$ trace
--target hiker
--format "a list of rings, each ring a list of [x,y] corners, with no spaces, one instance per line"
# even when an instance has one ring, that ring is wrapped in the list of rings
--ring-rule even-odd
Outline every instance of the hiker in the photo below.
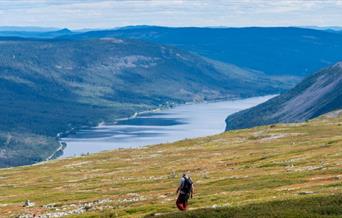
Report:
[[[179,210],[183,211],[187,210],[188,203],[188,199],[191,197],[192,198],[194,191],[193,183],[191,179],[187,174],[183,174],[182,178],[180,180],[180,184],[176,192],[178,195],[177,199],[176,204]]]

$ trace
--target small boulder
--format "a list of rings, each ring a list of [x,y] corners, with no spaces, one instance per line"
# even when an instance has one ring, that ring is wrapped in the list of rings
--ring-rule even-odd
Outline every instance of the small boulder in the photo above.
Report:
[[[31,207],[35,206],[35,204],[29,200],[26,200],[24,203],[23,207]]]
[[[316,192],[310,191],[304,191],[297,193],[300,195],[306,195],[313,194]]]

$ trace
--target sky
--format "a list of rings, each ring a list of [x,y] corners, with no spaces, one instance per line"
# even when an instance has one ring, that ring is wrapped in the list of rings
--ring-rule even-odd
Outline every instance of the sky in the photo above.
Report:
[[[342,0],[0,0],[0,26],[35,26],[77,29],[90,28],[111,28],[132,25],[184,26],[227,26],[231,27],[254,26],[342,26]]]

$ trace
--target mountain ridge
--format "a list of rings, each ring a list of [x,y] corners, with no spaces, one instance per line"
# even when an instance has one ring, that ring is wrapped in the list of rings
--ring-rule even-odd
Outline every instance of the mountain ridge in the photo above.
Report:
[[[318,116],[325,113],[342,108],[342,62],[339,62],[329,67],[325,68],[313,75],[305,79],[294,88],[285,93],[278,96],[260,105],[237,113],[229,116],[226,120],[227,125],[226,130],[232,130],[240,128],[248,128],[261,125],[265,125],[278,123],[301,122]]]
[[[342,37],[339,33],[296,27],[257,27],[225,28],[199,27],[170,27],[148,26],[134,26],[109,30],[92,31],[68,36],[64,37],[78,39],[108,37],[129,38],[150,41],[156,43],[177,47],[206,57],[215,60],[261,71],[267,74],[276,75],[285,75],[306,76],[322,68],[332,64],[342,59]]]
[[[62,38],[79,40],[79,39],[112,37],[116,38],[145,40],[150,42],[172,46],[188,51],[192,52],[210,59],[232,64],[242,67],[258,70],[267,74],[278,75],[290,75],[303,77],[315,72],[321,68],[333,64],[342,58],[342,35],[337,31],[320,30],[302,27],[171,27],[142,25],[140,26],[130,26],[118,28],[99,30],[84,30],[68,32],[64,32],[60,30],[49,32],[0,32],[0,36],[12,36],[30,38],[53,39]]]

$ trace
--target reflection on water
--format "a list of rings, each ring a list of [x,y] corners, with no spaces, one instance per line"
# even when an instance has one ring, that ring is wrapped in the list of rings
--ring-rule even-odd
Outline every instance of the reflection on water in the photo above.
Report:
[[[173,142],[181,139],[212,135],[224,131],[225,127],[225,119],[228,115],[247,108],[254,106],[267,100],[274,96],[266,96],[239,100],[196,104],[182,105],[174,108],[156,112],[150,112],[139,115],[136,118],[119,120],[115,124],[109,125],[103,125],[89,129],[80,131],[75,134],[63,139],[67,144],[63,157],[66,157],[88,153],[92,153],[119,148],[137,147],[162,143]]]
[[[177,125],[186,124],[186,122],[180,118],[170,118],[156,117],[153,114],[149,113],[149,115],[140,116],[136,118],[124,120],[121,120],[117,122],[117,125],[125,125],[144,126],[170,126]]]

